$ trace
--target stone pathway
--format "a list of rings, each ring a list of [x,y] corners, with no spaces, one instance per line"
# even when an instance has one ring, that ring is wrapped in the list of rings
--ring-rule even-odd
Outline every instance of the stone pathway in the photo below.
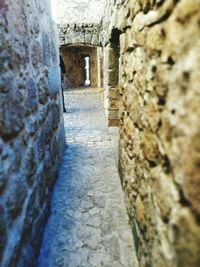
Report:
[[[43,239],[43,242],[38,263],[38,267],[97,267],[103,266],[108,267],[138,267],[134,250],[133,241],[123,200],[123,197],[111,140],[105,119],[101,95],[96,89],[83,89],[81,90],[71,90],[65,93],[67,112],[64,116],[65,124],[67,146],[60,169],[58,179],[53,193],[52,200],[51,214],[47,224]]]

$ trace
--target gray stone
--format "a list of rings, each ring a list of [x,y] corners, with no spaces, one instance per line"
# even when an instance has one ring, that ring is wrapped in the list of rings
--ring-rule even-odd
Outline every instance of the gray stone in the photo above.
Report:
[[[9,196],[7,200],[6,205],[8,209],[8,211],[11,221],[17,217],[22,210],[23,208],[23,203],[26,197],[26,189],[22,183],[19,182],[21,181],[18,181],[14,183]]]
[[[58,104],[54,103],[52,106],[51,110],[52,114],[52,126],[54,130],[57,129],[60,121],[60,106]]]
[[[26,86],[27,94],[25,102],[26,112],[28,116],[31,112],[32,112],[36,110],[38,104],[37,101],[37,87],[35,81],[31,78],[29,78]]]
[[[46,78],[47,77],[40,77],[39,81],[38,82],[38,93],[39,101],[41,104],[45,104],[48,100],[49,93],[48,88],[48,82]]]
[[[48,76],[48,83],[49,93],[51,97],[57,96],[56,95],[61,89],[61,78],[60,67],[52,67],[49,69]]]
[[[44,32],[42,36],[43,48],[43,61],[44,65],[50,66],[51,62],[51,49],[50,45],[49,36],[48,37],[47,33]]]
[[[34,149],[32,146],[27,152],[27,154],[25,156],[24,160],[25,164],[24,168],[25,168],[26,177],[27,183],[28,181],[29,186],[32,186],[34,181],[35,175],[37,169],[37,165],[36,165],[37,163],[35,154]]]
[[[4,140],[9,140],[17,136],[19,132],[23,129],[24,125],[24,109],[20,102],[20,100],[16,97],[18,96],[14,96],[11,94],[5,94],[0,97],[0,137],[1,135]]]
[[[41,46],[39,42],[38,41],[34,41],[32,44],[31,51],[31,58],[33,67],[36,68],[38,64],[41,64],[42,62],[42,57]]]
[[[64,140],[62,115],[60,111],[61,106],[56,104],[61,102],[60,95],[56,93],[53,99],[49,99],[48,76],[48,66],[50,69],[52,63],[55,69],[59,69],[59,62],[55,59],[59,59],[58,38],[55,26],[51,18],[50,1],[43,1],[33,0],[26,3],[22,1],[12,1],[0,0],[0,7],[0,237],[0,266],[14,266],[18,267],[27,266],[35,266],[42,236],[42,231],[48,215],[50,194],[57,175],[57,171],[64,145]],[[53,71],[53,76],[60,79],[60,72]],[[58,91],[56,85],[51,83],[54,91]],[[51,36],[51,45],[47,37]],[[53,57],[55,62],[51,62],[51,56]]]

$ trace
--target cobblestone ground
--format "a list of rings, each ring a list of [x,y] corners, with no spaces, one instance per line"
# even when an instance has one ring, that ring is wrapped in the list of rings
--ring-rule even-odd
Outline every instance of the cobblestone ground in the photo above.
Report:
[[[109,132],[107,127],[100,93],[94,89],[83,89],[81,90],[72,90],[65,93],[67,112],[64,116],[66,133],[67,146],[60,169],[59,176],[53,193],[52,200],[51,214],[46,227],[39,259],[38,263],[38,267],[92,267],[96,266],[115,267],[138,267],[134,250],[132,237],[123,200],[123,195],[117,170],[116,162]]]

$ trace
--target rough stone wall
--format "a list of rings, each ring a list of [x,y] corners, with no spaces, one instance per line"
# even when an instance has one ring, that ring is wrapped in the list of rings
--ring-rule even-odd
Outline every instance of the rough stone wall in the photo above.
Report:
[[[104,62],[103,66],[104,74],[104,106],[105,108],[108,125],[110,127],[118,126],[119,124],[119,46],[120,45],[109,42],[103,49],[104,53]]]
[[[50,5],[48,0],[43,1],[31,0],[0,0],[0,237],[0,263],[1,267],[14,266],[35,266],[37,253],[39,249],[42,236],[42,231],[48,212],[48,206],[51,189],[55,180],[58,166],[64,143],[64,137],[60,95],[60,75],[57,33],[50,17]]]
[[[60,48],[60,53],[63,59],[65,65],[66,71],[65,79],[65,83],[68,89],[69,88],[83,86],[84,84],[84,74],[83,70],[84,66],[84,62],[83,55],[89,55],[90,59],[90,75],[91,87],[97,87],[98,83],[97,67],[97,48],[93,47],[79,46],[72,46],[66,47],[68,46],[64,46]]]
[[[108,2],[111,17],[105,16],[104,45],[108,44],[111,36],[112,28],[117,28],[122,32],[120,36],[120,135],[119,168],[129,214],[138,251],[138,256],[141,267],[200,267],[200,261],[200,162],[200,111],[199,107],[200,99],[199,89],[200,85],[200,4],[198,0],[157,1],[145,0],[128,0],[126,1],[116,1],[114,8]]]
[[[90,23],[72,23],[74,24],[59,25],[60,41],[60,45],[80,44],[90,45],[95,46],[99,46],[100,44],[100,24]]]
[[[90,57],[90,78],[92,87],[100,87],[102,78],[101,76],[102,64],[102,55],[101,40],[100,36],[101,28],[100,24],[92,23],[69,23],[67,24],[58,25],[59,29],[60,48],[60,52],[65,64],[66,69],[65,80],[65,87],[75,87],[83,85],[83,62],[82,55],[87,53]]]
[[[119,0],[118,6],[113,7],[116,1],[114,0],[112,1],[107,1],[104,14],[101,33],[101,42],[103,45],[103,59],[104,85],[103,83],[104,91],[104,104],[108,125],[110,127],[120,126],[119,125],[119,74],[120,46],[119,42],[120,30],[116,26],[116,22],[118,7],[121,3]]]

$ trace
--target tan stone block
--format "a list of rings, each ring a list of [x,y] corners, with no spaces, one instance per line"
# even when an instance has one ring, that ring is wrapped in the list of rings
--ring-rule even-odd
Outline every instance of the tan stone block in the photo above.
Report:
[[[151,49],[160,50],[164,47],[165,43],[165,34],[166,34],[164,29],[163,28],[162,24],[158,24],[160,25],[156,25],[149,30],[146,39],[146,46]]]
[[[148,161],[153,162],[155,163],[157,160],[159,155],[158,142],[157,138],[151,131],[147,130],[145,130],[141,136],[141,147],[145,156]]]
[[[153,196],[155,203],[158,208],[162,218],[164,221],[168,221],[170,216],[171,211],[176,204],[178,204],[179,198],[177,189],[174,184],[172,177],[167,176],[164,172],[160,166],[157,167],[152,169],[151,170],[151,185]]]
[[[145,209],[144,205],[140,196],[138,195],[135,203],[136,215],[137,220],[140,226],[140,227],[144,226],[145,222],[146,224],[145,215]]]
[[[200,265],[200,229],[199,225],[195,219],[193,215],[188,208],[184,208],[180,209],[174,210],[174,213],[173,218],[171,224],[171,228],[170,235],[171,241],[175,249],[177,261],[177,266],[184,267],[199,267]]]
[[[119,101],[109,101],[108,105],[108,109],[110,110],[114,109],[115,110],[119,110]]]
[[[192,138],[190,143],[189,144],[188,148],[182,158],[183,170],[184,175],[183,188],[186,197],[190,202],[192,206],[193,209],[200,214],[200,153],[200,149],[199,134],[198,134]]]
[[[119,100],[119,91],[118,87],[110,87],[109,90],[108,94],[110,95],[108,95],[109,99],[115,100]]]
[[[118,127],[119,125],[119,120],[117,119],[108,119],[108,126],[111,127]]]

